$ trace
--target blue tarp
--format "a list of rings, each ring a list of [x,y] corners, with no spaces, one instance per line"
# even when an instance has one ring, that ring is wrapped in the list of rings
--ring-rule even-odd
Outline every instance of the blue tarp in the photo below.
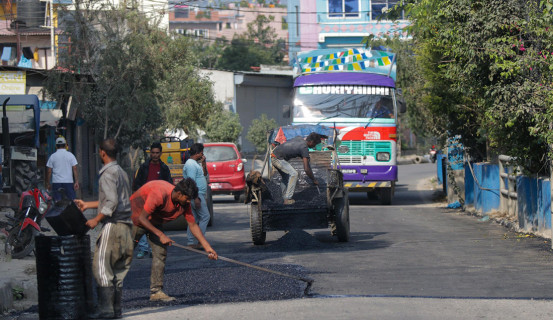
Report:
[[[270,143],[274,143],[277,136],[281,129],[287,140],[291,139],[297,136],[307,137],[310,133],[315,132],[324,135],[328,136],[327,144],[333,144],[334,130],[333,128],[328,127],[320,125],[292,125],[288,126],[283,126],[275,130],[270,137]]]

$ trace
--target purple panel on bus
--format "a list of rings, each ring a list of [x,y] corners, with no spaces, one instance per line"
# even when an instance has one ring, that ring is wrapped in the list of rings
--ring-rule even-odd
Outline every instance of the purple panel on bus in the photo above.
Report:
[[[339,169],[356,169],[356,173],[352,174],[348,173],[343,173],[344,181],[397,181],[398,171],[397,166],[374,166],[352,165],[342,165]],[[359,173],[361,169],[367,169],[369,173],[365,174]]]
[[[363,73],[341,72],[339,73],[332,73],[312,74],[299,77],[295,79],[294,87],[314,85],[355,85],[382,86],[396,88],[393,79],[383,75]]]

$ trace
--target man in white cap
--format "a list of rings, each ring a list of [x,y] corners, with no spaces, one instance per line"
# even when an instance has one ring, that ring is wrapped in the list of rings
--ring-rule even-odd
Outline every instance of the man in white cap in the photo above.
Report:
[[[64,137],[61,136],[56,139],[56,145],[57,151],[50,156],[46,165],[47,167],[47,174],[45,182],[45,186],[49,191],[51,186],[52,188],[54,201],[58,201],[62,199],[62,195],[59,189],[63,189],[67,197],[71,200],[76,199],[75,190],[79,189],[77,166],[77,161],[74,155],[66,149],[67,144]]]

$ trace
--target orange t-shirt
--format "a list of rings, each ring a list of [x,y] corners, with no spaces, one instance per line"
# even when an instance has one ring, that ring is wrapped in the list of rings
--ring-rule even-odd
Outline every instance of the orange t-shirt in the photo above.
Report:
[[[142,210],[146,211],[149,219],[152,224],[157,225],[174,220],[183,214],[188,222],[195,223],[190,204],[183,208],[180,204],[172,202],[171,194],[175,186],[167,181],[159,180],[153,180],[145,184],[134,193],[130,198],[132,215],[131,216],[134,225],[141,226],[138,219]]]

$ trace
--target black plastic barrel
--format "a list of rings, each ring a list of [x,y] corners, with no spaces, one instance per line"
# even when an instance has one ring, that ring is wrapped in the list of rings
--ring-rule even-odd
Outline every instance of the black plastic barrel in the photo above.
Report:
[[[39,319],[87,319],[87,315],[93,308],[92,273],[92,266],[90,244],[90,239],[89,235],[79,236],[73,235],[69,236],[39,236],[35,238],[36,249],[36,262],[38,289]]]

